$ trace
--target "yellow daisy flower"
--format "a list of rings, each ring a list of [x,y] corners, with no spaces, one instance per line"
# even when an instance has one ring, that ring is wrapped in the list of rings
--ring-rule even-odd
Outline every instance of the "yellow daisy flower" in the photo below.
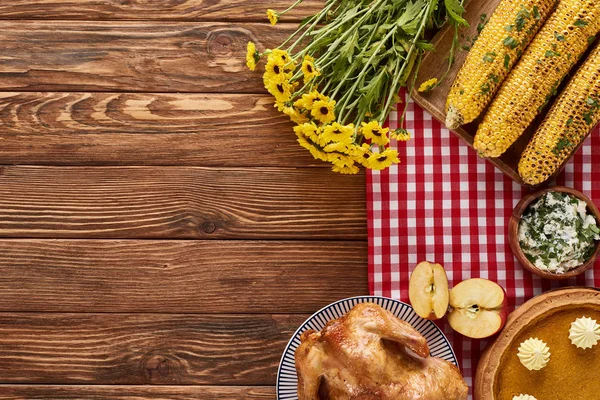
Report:
[[[283,103],[289,101],[291,97],[291,88],[288,82],[283,82],[279,83],[275,81],[269,83],[266,87],[269,92],[273,95],[278,103]]]
[[[306,84],[316,77],[320,75],[320,71],[315,67],[314,63],[314,59],[311,55],[306,55],[303,60],[301,68],[304,76],[304,83]]]
[[[254,43],[250,41],[247,45],[246,64],[248,68],[252,71],[255,71],[256,67],[256,63],[260,60],[260,56],[258,52]]]
[[[311,111],[311,115],[317,120],[324,124],[330,123],[336,119],[335,115],[334,110],[336,103],[334,100],[327,101],[323,100],[319,100],[314,102]]]
[[[325,126],[323,129],[323,134],[322,138],[324,143],[335,142],[350,144],[354,133],[354,124],[346,125],[342,125],[335,121],[333,124]]]
[[[368,123],[362,123],[361,132],[364,137],[371,140],[371,143],[376,144],[383,146],[388,145],[389,141],[387,134],[389,132],[389,128],[382,128],[378,121],[372,121]]]
[[[355,146],[353,150],[354,150],[353,155],[355,161],[365,167],[369,169],[370,163],[369,162],[370,158],[373,154],[371,150],[371,144],[364,143],[360,146]]]
[[[335,152],[342,153],[348,155],[354,155],[356,145],[339,142],[335,142],[328,144],[323,148],[325,152],[332,153],[330,152]]]
[[[267,16],[271,24],[272,25],[276,25],[278,21],[279,17],[279,14],[275,11],[271,9],[268,9],[267,12]]]
[[[294,127],[294,131],[298,137],[302,137],[309,138],[313,143],[317,143],[319,140],[320,129],[317,125],[312,122],[307,122]]]
[[[360,170],[356,165],[351,165],[343,167],[340,167],[336,165],[333,165],[332,170],[334,172],[351,175],[358,174]]]
[[[308,110],[312,110],[314,102],[319,100],[323,100],[327,101],[329,99],[320,93],[316,90],[311,91],[313,92],[303,94],[301,98],[295,101],[294,106],[298,108]]]
[[[288,103],[284,102],[281,102],[275,101],[274,106],[279,112],[283,112],[283,111],[287,106],[288,108]]]
[[[285,64],[283,61],[273,58],[269,58],[265,67],[265,72],[263,75],[263,81],[266,87],[271,82],[281,83],[286,81],[291,78],[291,74],[285,71]]]
[[[313,143],[312,143],[305,138],[303,137],[298,137],[297,141],[300,145],[302,147],[308,150],[314,158],[323,161],[329,161],[329,155],[320,149]]]
[[[371,155],[368,162],[369,164],[369,168],[376,170],[383,170],[395,163],[396,164],[400,162],[398,158],[398,153],[395,149],[387,148],[383,152],[379,153],[375,153]]]
[[[267,59],[283,62],[285,72],[293,71],[295,68],[295,64],[287,51],[279,49],[275,49],[271,51]]]
[[[411,139],[411,136],[409,132],[404,129],[397,129],[391,133],[390,137],[398,141],[407,141]]]
[[[334,165],[340,167],[345,167],[354,165],[354,160],[352,157],[342,154],[330,154],[330,158],[329,161]]]
[[[438,78],[432,78],[422,83],[418,89],[418,92],[428,92],[430,91],[437,86],[438,82]]]
[[[286,106],[281,110],[280,111],[282,112],[289,117],[290,117],[291,121],[292,121],[297,124],[303,124],[308,122],[310,120],[305,115],[301,113],[293,107]]]

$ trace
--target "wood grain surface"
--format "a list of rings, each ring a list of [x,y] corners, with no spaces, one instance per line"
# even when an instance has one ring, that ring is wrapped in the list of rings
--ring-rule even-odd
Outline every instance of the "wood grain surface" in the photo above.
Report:
[[[183,165],[228,167],[273,166],[311,166],[330,168],[324,163],[314,160],[312,156],[298,145],[290,120],[273,110],[273,98],[269,95],[148,93],[0,92],[0,159],[4,164],[53,165]]]
[[[259,71],[251,73],[245,65],[246,46],[248,41],[254,41],[260,49],[274,47],[295,29],[293,24],[279,24],[274,27],[267,24],[243,23],[235,24],[216,22],[152,22],[130,21],[115,22],[77,21],[30,21],[24,22],[0,21],[0,41],[2,48],[0,55],[0,90],[37,91],[119,91],[140,92],[265,93]]]
[[[246,42],[255,41],[260,50],[278,45],[296,27],[301,18],[316,11],[324,0],[307,0],[274,28],[266,21],[266,8],[283,9],[294,0],[275,0],[268,3],[243,0],[8,0],[0,2],[0,300],[0,399],[176,399],[255,400],[275,398],[276,371],[283,349],[296,328],[311,314],[327,304],[345,297],[368,294],[365,175],[339,176],[298,146],[289,121],[276,112],[261,82],[261,71],[249,72],[245,66]]]
[[[316,169],[301,170],[276,168],[272,169],[219,169],[183,167],[34,167],[16,166],[1,168],[0,173],[0,236],[9,237],[100,238],[168,238],[191,239],[199,238],[280,239],[344,239],[363,240],[366,234],[364,176],[346,176]]]
[[[0,240],[0,292],[2,296],[0,311],[96,312],[230,313],[309,313],[339,299],[359,295],[368,295],[366,247],[365,242],[225,241],[47,240],[6,240]]]
[[[118,314],[0,313],[0,375],[3,383],[104,384],[138,385],[143,384],[188,385],[208,385],[218,382],[223,385],[271,385],[282,353],[289,338],[307,316],[297,315],[241,315],[161,314]]]
[[[210,399],[215,400],[271,400],[275,398],[275,387],[213,386],[137,386],[130,385],[122,386],[116,385],[108,386],[96,385],[92,386],[70,385],[61,386],[55,385],[0,385],[0,400],[20,400],[25,398],[33,400],[48,399],[49,394],[55,399],[66,399],[83,398],[93,400],[102,400],[106,399],[119,400],[141,400],[145,399],[164,400]]]
[[[155,20],[232,21],[266,21],[266,9],[270,8],[280,11],[285,9],[294,2],[290,0],[272,0],[267,3],[235,0],[84,0],[12,0],[0,2],[0,19],[44,19],[67,20]],[[304,0],[297,8],[282,17],[281,21],[292,21],[316,12],[325,0]]]

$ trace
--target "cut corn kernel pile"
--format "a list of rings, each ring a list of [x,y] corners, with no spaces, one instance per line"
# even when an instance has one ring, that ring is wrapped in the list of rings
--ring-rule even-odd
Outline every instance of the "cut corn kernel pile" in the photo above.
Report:
[[[475,120],[489,103],[506,77],[525,49],[556,6],[556,0],[502,0],[472,48],[451,89],[446,106],[446,124],[448,128],[453,129]]]
[[[588,47],[594,37],[600,30],[600,0],[562,0],[555,11],[533,40],[518,63],[500,88],[475,136],[474,147],[483,157],[499,157],[516,141],[555,94],[561,82]]]
[[[600,46],[598,44],[562,93],[553,106],[523,153],[518,167],[520,175],[524,182],[531,185],[539,185],[553,175],[564,162],[587,136],[591,130],[600,120]]]

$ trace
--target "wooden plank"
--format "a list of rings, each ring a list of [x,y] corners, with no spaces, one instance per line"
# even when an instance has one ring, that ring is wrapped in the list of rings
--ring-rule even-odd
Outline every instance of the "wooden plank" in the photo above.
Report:
[[[17,312],[102,312],[271,313],[309,313],[339,299],[359,295],[368,295],[367,276],[367,242],[316,242],[198,241],[74,240],[0,240],[0,292],[2,296],[0,311]]]
[[[228,167],[271,166],[314,166],[330,168],[329,164],[317,161],[297,144],[290,119],[275,111],[271,95],[124,93],[0,92],[0,164],[55,165],[183,165]]]
[[[0,4],[0,19],[48,19],[71,20],[184,20],[205,21],[209,20],[224,21],[266,21],[265,11],[268,7],[280,11],[290,6],[295,1],[291,0],[273,0],[263,4],[246,1],[232,0],[164,0],[159,2],[153,0],[120,1],[108,0],[6,0]],[[324,5],[324,0],[304,0],[298,7],[288,14],[282,17],[282,21],[294,21],[317,12]]]
[[[208,238],[271,239],[343,239],[366,240],[366,212],[365,175],[347,176],[320,169],[257,168],[253,169],[173,167],[55,167],[12,166],[0,168],[0,237],[77,238],[178,238],[185,239]]]
[[[250,72],[245,65],[246,46],[248,41],[255,41],[260,49],[276,46],[294,30],[294,24],[279,24],[274,27],[267,24],[202,22],[198,23],[158,21],[154,22],[32,21],[0,21],[0,90],[37,91],[121,91],[144,92],[219,92],[264,93],[260,72]]]
[[[273,385],[281,355],[288,340],[307,315],[240,315],[148,314],[60,314],[0,313],[0,383],[134,385],[150,384],[173,385],[209,385],[218,382],[222,385]]]
[[[165,400],[209,399],[214,400],[272,400],[275,396],[275,387],[213,386],[106,386],[97,385],[93,386],[70,385],[66,386],[50,385],[0,385],[0,400],[28,399],[32,400],[43,399],[65,399],[84,398],[90,400],[103,400],[109,398],[113,400],[140,400],[144,399]]]

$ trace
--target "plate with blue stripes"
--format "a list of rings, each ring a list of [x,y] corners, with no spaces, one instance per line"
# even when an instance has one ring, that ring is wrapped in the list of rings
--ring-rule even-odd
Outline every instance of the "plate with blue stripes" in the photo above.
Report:
[[[278,400],[297,400],[297,377],[294,358],[295,352],[300,343],[300,335],[305,331],[311,329],[319,332],[329,321],[340,317],[347,313],[357,304],[368,302],[377,304],[413,326],[427,340],[431,356],[438,357],[458,366],[457,358],[448,340],[439,328],[431,321],[421,318],[416,314],[411,306],[403,302],[389,298],[373,296],[359,296],[338,301],[327,306],[315,313],[300,326],[289,341],[282,356],[278,370],[276,390]]]

